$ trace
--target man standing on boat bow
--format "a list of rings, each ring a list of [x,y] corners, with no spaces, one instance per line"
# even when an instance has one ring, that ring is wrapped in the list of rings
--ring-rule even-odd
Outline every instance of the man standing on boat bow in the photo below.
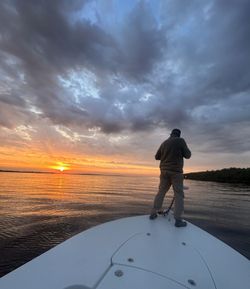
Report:
[[[170,189],[171,185],[173,186],[175,202],[174,207],[175,227],[184,227],[188,224],[182,220],[182,216],[184,209],[184,203],[183,180],[183,158],[189,159],[191,156],[191,152],[188,147],[184,139],[180,137],[181,133],[180,129],[173,129],[171,133],[169,138],[162,143],[155,156],[155,160],[160,160],[160,172],[161,170],[159,189],[157,194],[154,200],[154,205],[151,212],[150,217],[151,221],[157,217],[157,212],[161,209],[166,192]]]

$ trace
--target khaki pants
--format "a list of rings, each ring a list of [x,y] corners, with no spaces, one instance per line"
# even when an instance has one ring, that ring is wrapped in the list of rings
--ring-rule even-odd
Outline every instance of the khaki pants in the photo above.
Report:
[[[173,187],[175,199],[174,210],[174,215],[175,219],[181,219],[184,209],[184,202],[183,181],[183,174],[181,173],[175,173],[163,170],[161,170],[159,189],[157,194],[155,197],[154,201],[154,205],[151,213],[154,213],[161,209],[165,195],[172,185]]]

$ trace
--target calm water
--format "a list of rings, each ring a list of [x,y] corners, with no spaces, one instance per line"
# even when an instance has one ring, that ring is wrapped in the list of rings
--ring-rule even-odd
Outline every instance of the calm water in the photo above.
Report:
[[[9,173],[0,173],[0,277],[72,236],[95,225],[121,217],[146,214],[150,211],[153,199],[158,186],[158,177],[147,177],[84,175]],[[222,240],[250,259],[250,186],[225,184],[209,182],[187,181],[185,183],[190,188],[185,194],[185,218]],[[172,190],[166,199],[165,206],[169,204],[172,197]]]

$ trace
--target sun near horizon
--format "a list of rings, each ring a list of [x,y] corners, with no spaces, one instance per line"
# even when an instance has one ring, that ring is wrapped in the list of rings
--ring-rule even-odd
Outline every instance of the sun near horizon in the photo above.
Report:
[[[48,169],[52,169],[56,171],[56,172],[60,172],[62,173],[71,169],[69,164],[68,164],[61,162],[57,162],[56,164],[48,167]]]
[[[62,167],[58,167],[57,170],[61,171],[59,172],[64,172],[65,171],[65,167],[61,166]]]

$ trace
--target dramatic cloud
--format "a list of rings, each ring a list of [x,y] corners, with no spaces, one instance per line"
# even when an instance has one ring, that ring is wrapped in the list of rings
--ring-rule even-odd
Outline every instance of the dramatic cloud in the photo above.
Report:
[[[42,150],[38,142],[53,142],[58,150],[91,155],[118,155],[122,158],[150,164],[154,151],[174,126],[182,129],[194,153],[193,168],[196,162],[201,167],[202,154],[221,155],[227,153],[224,159],[220,157],[220,165],[214,160],[213,166],[228,165],[247,166],[250,160],[249,134],[250,118],[250,2],[246,0],[236,1],[227,0],[215,1],[165,1],[54,1],[14,0],[0,2],[0,121],[2,145],[11,147],[20,146],[29,147],[31,140]],[[236,165],[234,155],[239,155]],[[233,160],[230,165],[229,157]]]

